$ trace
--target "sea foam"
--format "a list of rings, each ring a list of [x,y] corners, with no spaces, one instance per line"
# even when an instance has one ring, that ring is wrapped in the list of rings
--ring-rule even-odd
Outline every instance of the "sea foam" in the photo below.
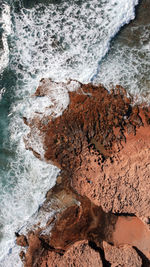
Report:
[[[114,85],[119,84],[123,86],[129,92],[134,96],[134,102],[140,104],[138,103],[144,102],[148,104],[150,103],[150,78],[149,74],[150,64],[150,24],[148,20],[146,24],[144,17],[140,20],[140,24],[135,22],[131,24],[122,32],[120,34],[113,43],[109,52],[105,58],[100,62],[99,68],[94,80],[95,84],[103,83],[106,88],[111,89]],[[147,17],[149,14],[147,11]]]
[[[2,51],[0,51],[0,72],[6,68],[9,62],[9,52],[8,39],[7,41],[9,34],[10,36],[11,30],[11,21],[10,10],[10,6],[6,4],[2,4],[2,12],[0,20],[0,22],[2,25]]]
[[[74,90],[74,84],[71,85],[71,89],[64,89],[57,87],[52,90],[53,100],[49,97],[45,98],[44,101],[34,97],[30,98],[38,84],[40,79],[44,77],[50,78],[56,81],[65,81],[69,79],[76,79],[82,82],[89,82],[96,73],[98,64],[106,54],[109,48],[111,38],[117,33],[122,26],[134,18],[134,10],[138,0],[92,0],[82,1],[73,1],[70,6],[70,1],[62,1],[60,5],[56,4],[50,4],[46,6],[40,4],[29,9],[22,7],[17,12],[15,8],[11,10],[12,23],[10,61],[9,66],[14,72],[17,77],[17,82],[13,92],[16,97],[16,101],[11,105],[10,112],[10,123],[9,128],[12,150],[15,150],[15,156],[11,158],[5,178],[8,183],[4,186],[1,182],[0,187],[0,207],[1,211],[0,218],[1,232],[2,236],[0,245],[1,255],[6,255],[10,247],[14,247],[10,253],[3,260],[0,266],[10,266],[6,264],[13,259],[12,266],[21,266],[16,256],[16,248],[14,245],[14,232],[20,229],[20,228],[38,208],[39,204],[44,200],[45,192],[54,185],[59,170],[53,166],[37,159],[30,151],[26,151],[23,140],[24,135],[28,133],[28,127],[23,124],[22,116],[30,117],[40,108],[44,113],[46,108],[51,104],[52,110],[57,117],[67,107],[69,100],[67,90]],[[37,145],[38,141],[35,144],[36,149],[42,152],[42,147]],[[7,46],[7,61],[5,67],[8,63],[8,43]],[[5,39],[10,33],[6,31]]]
[[[28,80],[28,76],[43,78],[43,76],[52,78],[53,80],[62,81],[69,78],[80,80],[82,82],[88,82],[97,71],[97,64],[105,56],[109,49],[110,41],[124,24],[129,23],[130,20],[134,19],[135,14],[134,11],[135,7],[138,3],[138,0],[127,1],[125,0],[113,0],[109,1],[90,0],[86,1],[82,1],[78,5],[79,1],[74,1],[70,6],[70,2],[62,1],[61,4],[50,4],[46,6],[40,4],[30,9],[21,8],[19,13],[13,14],[14,18],[14,30],[15,40],[14,44],[17,50],[13,49],[12,65],[21,77],[21,75]]]

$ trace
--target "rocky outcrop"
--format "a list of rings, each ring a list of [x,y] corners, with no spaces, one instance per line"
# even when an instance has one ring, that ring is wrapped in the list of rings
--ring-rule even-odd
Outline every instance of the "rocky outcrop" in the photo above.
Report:
[[[120,248],[115,247],[105,242],[103,242],[104,251],[106,260],[111,263],[111,266],[114,267],[120,266],[137,267],[141,267],[142,265],[142,261],[140,257],[134,248],[131,247],[127,245],[125,245]]]
[[[60,261],[66,262],[70,256],[65,255],[71,255],[71,251],[75,251],[80,254],[85,253],[88,251],[89,255],[98,255],[89,261],[88,266],[90,266],[90,262],[99,259],[97,264],[101,261],[99,253],[97,253],[88,245],[88,241],[95,243],[98,247],[102,247],[102,240],[113,243],[113,234],[117,218],[115,215],[103,212],[102,208],[95,205],[85,196],[81,196],[66,184],[67,179],[66,174],[62,173],[58,180],[57,184],[47,193],[46,199],[39,211],[39,222],[37,223],[37,227],[33,227],[32,231],[29,231],[27,238],[28,249],[26,255],[22,257],[25,261],[25,266],[29,267],[34,266],[41,266],[42,258],[47,257],[47,261],[50,262],[49,256]],[[18,245],[24,246],[25,237],[22,235],[18,235],[17,240]],[[75,245],[72,250],[72,245],[79,241],[83,241],[79,247]],[[45,224],[41,224],[41,216],[45,216],[46,219]],[[84,258],[80,259],[82,263]],[[76,263],[80,262],[79,258]]]
[[[102,86],[95,86],[91,84],[85,85],[81,84],[77,92],[69,92],[70,102],[68,108],[64,111],[62,115],[54,119],[52,116],[47,116],[45,115],[40,118],[36,115],[30,120],[24,119],[26,123],[30,126],[31,130],[26,141],[26,148],[33,150],[30,140],[34,138],[34,128],[38,129],[41,136],[43,136],[44,148],[45,153],[44,154],[45,159],[50,161],[61,169],[68,169],[69,173],[80,165],[80,157],[86,147],[92,147],[105,158],[111,157],[114,143],[118,145],[117,149],[119,150],[121,141],[125,139],[124,133],[127,128],[127,132],[133,132],[135,135],[136,128],[142,126],[142,121],[137,107],[132,108],[130,104],[131,100],[127,96],[125,91],[122,87],[118,86],[110,93]],[[40,98],[48,94],[48,89],[45,85],[46,80],[42,80],[40,87],[38,87],[35,95]],[[49,86],[49,92],[54,83],[50,81]]]
[[[131,97],[127,97],[126,91],[120,86],[109,92],[101,85],[95,86],[91,84],[84,85],[78,83],[78,91],[69,91],[70,102],[63,114],[57,117],[49,114],[46,109],[45,114],[37,113],[31,118],[24,118],[24,122],[30,127],[30,132],[25,140],[26,148],[32,150],[36,156],[54,164],[60,168],[61,172],[57,179],[57,184],[47,194],[45,202],[39,210],[39,222],[27,236],[28,250],[24,258],[26,267],[35,266],[53,266],[54,261],[58,267],[61,261],[62,266],[79,266],[105,265],[111,266],[128,266],[129,261],[134,266],[141,266],[141,261],[138,251],[148,259],[150,259],[150,232],[148,228],[150,213],[149,205],[150,177],[150,108],[133,106]],[[36,97],[41,98],[51,94],[51,87],[59,85],[49,80],[42,80],[35,94]],[[41,137],[44,154],[44,158],[36,149],[32,141],[35,137],[35,131]],[[71,85],[71,81],[60,85],[67,88]],[[40,222],[42,217],[46,218],[44,224]],[[131,245],[129,247],[118,248],[126,244]],[[74,259],[73,252],[78,258],[76,262]],[[81,256],[87,254],[86,260]],[[104,248],[105,258],[102,252]],[[137,247],[136,251],[132,247]]]
[[[149,193],[150,187],[150,126],[144,120],[144,115],[142,110],[140,113],[144,126],[136,129],[136,136],[133,132],[129,134],[124,132],[126,143],[122,142],[122,147],[119,152],[115,153],[111,157],[104,160],[98,153],[93,151],[92,155],[88,150],[81,158],[82,160],[82,171],[80,169],[75,172],[72,177],[72,185],[80,194],[84,195],[84,194],[96,204],[101,206],[107,212],[111,211],[115,213],[132,213],[142,218],[143,216],[148,222],[150,214],[150,207],[149,209],[150,197]]]
[[[100,257],[100,254],[94,250],[89,246],[87,241],[79,241],[70,247],[64,255],[60,255],[60,254],[53,251],[50,251],[46,250],[37,262],[35,266],[46,267],[48,266],[55,267],[55,266],[60,267],[72,266],[81,267],[87,266],[89,267],[93,266],[97,267],[101,267],[103,266],[102,261]]]

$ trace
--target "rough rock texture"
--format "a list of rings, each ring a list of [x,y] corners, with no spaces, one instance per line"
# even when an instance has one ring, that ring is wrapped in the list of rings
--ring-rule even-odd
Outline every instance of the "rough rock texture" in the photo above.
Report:
[[[51,207],[56,211],[57,209],[58,213],[55,216],[55,223],[51,231],[51,235],[49,235],[43,231],[41,231],[40,235],[43,241],[47,243],[51,247],[55,248],[62,251],[66,251],[70,245],[74,243],[79,240],[89,240],[95,242],[97,246],[101,246],[102,239],[108,242],[113,242],[113,238],[112,238],[116,222],[118,218],[113,214],[105,213],[100,206],[97,206],[93,203],[85,196],[83,197],[72,191],[72,189],[68,187],[64,180],[64,173],[62,176],[62,185],[56,185],[53,189],[48,192],[46,200],[42,208],[46,208],[50,201],[52,202]]]
[[[55,267],[57,263],[57,267],[66,267],[66,266],[70,267],[74,266],[79,267],[89,267],[93,266],[97,267],[101,267],[103,266],[102,261],[98,252],[95,251],[89,246],[87,241],[81,241],[76,243],[71,247],[70,247],[64,255],[61,255],[57,253],[48,251],[46,255],[43,255],[43,258],[41,258],[41,261],[39,266],[43,267],[52,266],[50,267]]]
[[[93,151],[92,155],[88,150],[82,157],[82,171],[80,169],[75,172],[72,177],[72,185],[80,194],[88,196],[95,204],[100,205],[106,212],[111,211],[117,213],[132,213],[142,217],[142,216],[148,219],[150,215],[150,175],[150,126],[144,122],[144,125],[136,130],[136,136],[132,133],[129,135],[125,133],[126,143],[122,143],[123,147],[119,152],[115,153],[112,157],[107,159],[103,163],[101,157]],[[142,110],[140,115],[144,116]]]
[[[140,257],[135,250],[135,249],[127,245],[125,245],[120,248],[115,247],[105,242],[103,242],[104,251],[106,260],[110,262],[112,267],[116,267],[120,266],[125,267],[141,267],[142,265],[142,261]]]
[[[28,246],[28,243],[26,237],[23,235],[17,235],[17,243],[16,241],[17,245],[24,247]]]
[[[113,143],[116,141],[118,145],[117,149],[120,150],[120,141],[125,139],[124,132],[126,127],[127,129],[135,133],[137,127],[142,126],[142,121],[138,113],[138,109],[136,106],[133,110],[130,104],[131,100],[127,98],[125,90],[121,87],[118,87],[110,93],[102,86],[95,86],[91,84],[84,85],[82,83],[77,92],[69,92],[70,102],[69,106],[63,113],[63,115],[54,119],[50,116],[45,116],[40,119],[36,116],[31,120],[25,120],[30,127],[31,131],[26,142],[27,149],[34,150],[30,141],[34,136],[34,129],[37,128],[44,140],[45,159],[50,161],[61,169],[68,169],[69,172],[80,166],[80,156],[86,147],[93,147],[105,158],[111,156]],[[37,90],[35,94],[38,97],[42,97],[46,94],[48,89],[44,87],[46,81],[42,80],[43,86],[41,85]],[[50,83],[49,87],[53,86],[53,82]],[[45,91],[44,93],[43,87]]]
[[[21,255],[26,267],[41,266],[47,262],[48,266],[51,266],[55,260],[59,267],[61,259],[62,263],[68,261],[71,256],[71,247],[80,240],[87,240],[94,245],[90,246],[97,252],[101,253],[100,249],[103,249],[103,240],[115,245],[119,248],[120,245],[129,244],[139,249],[146,257],[150,259],[150,232],[141,221],[137,217],[123,216],[119,217],[111,213],[105,213],[100,206],[97,206],[86,197],[81,196],[68,187],[65,174],[62,174],[62,178],[60,175],[58,181],[55,187],[50,190],[47,194],[46,199],[39,211],[39,221],[28,234],[27,238],[28,246],[26,254]],[[20,239],[24,240],[24,236],[18,236],[17,244],[24,246],[24,244],[19,243]],[[83,249],[79,246],[76,253],[82,254]],[[41,223],[42,216],[46,218],[45,224]],[[90,260],[95,262],[95,256]],[[86,266],[90,266],[86,260],[85,262]],[[81,261],[78,258],[77,264]],[[51,213],[53,209],[56,213]],[[95,251],[91,252],[93,256]],[[133,258],[133,262],[137,260]]]
[[[96,243],[98,247],[102,247],[102,241],[113,242],[113,233],[115,229],[115,225],[117,220],[117,216],[103,212],[101,208],[92,203],[87,197],[83,197],[79,195],[67,186],[65,179],[67,178],[63,175],[61,184],[59,183],[47,193],[46,199],[39,211],[39,219],[41,219],[41,215],[47,217],[46,224],[42,225],[40,220],[31,232],[30,230],[27,237],[28,247],[26,254],[22,252],[20,255],[26,267],[39,266],[45,266],[46,262],[50,266],[60,266],[60,264],[70,264],[69,267],[75,260],[75,256],[77,257],[75,266],[92,266],[89,264],[93,264],[102,266],[100,254],[90,247],[87,240]],[[19,242],[26,238],[22,235],[18,235],[17,240],[18,245],[24,246],[24,242]],[[50,215],[52,210],[56,212],[51,217],[46,215]],[[87,257],[85,260],[85,255],[87,252]],[[78,243],[79,239],[83,242]]]
[[[27,148],[33,150],[30,138],[34,138],[34,129],[38,128],[39,132],[44,139],[44,143],[45,159],[51,162],[63,170],[67,170],[73,187],[79,193],[87,196],[97,205],[101,205],[106,212],[110,211],[114,212],[135,213],[139,216],[149,217],[150,213],[149,202],[150,204],[150,180],[150,109],[145,107],[139,111],[139,107],[135,106],[131,106],[131,98],[127,98],[126,92],[122,87],[118,86],[110,93],[102,86],[93,86],[92,84],[84,85],[82,83],[77,92],[69,92],[70,99],[70,103],[68,107],[61,116],[54,119],[50,116],[37,119],[36,115],[33,119],[25,122],[30,126],[31,130],[26,141]],[[41,97],[48,93],[48,87],[44,88],[45,80],[42,80],[41,86],[37,88],[35,95]],[[51,81],[49,90],[51,90],[51,85],[56,84]]]
[[[116,263],[111,255],[111,248],[105,244],[105,258],[114,266],[131,266],[127,264],[132,254],[132,266],[141,266],[141,261],[135,250],[130,247],[119,248],[120,245],[128,244],[140,250],[140,256],[150,259],[150,232],[147,226],[149,224],[150,212],[150,197],[149,193],[150,189],[150,109],[146,107],[131,106],[132,99],[127,97],[125,90],[122,87],[118,86],[109,93],[103,86],[95,86],[91,84],[85,85],[81,84],[77,92],[69,92],[70,103],[61,116],[56,118],[47,114],[43,116],[36,114],[30,119],[24,118],[25,123],[30,127],[30,132],[25,140],[26,148],[32,150],[36,157],[42,158],[42,155],[36,151],[31,141],[35,136],[35,128],[43,141],[44,157],[47,162],[51,162],[63,170],[58,177],[56,186],[47,193],[46,200],[39,210],[39,221],[32,233],[29,233],[28,240],[29,247],[25,256],[25,266],[51,266],[56,260],[56,266],[59,266],[61,260],[62,264],[74,264],[68,262],[70,256],[72,261],[75,247],[74,243],[84,239],[94,243],[95,252],[86,244],[85,248],[93,254],[103,249],[102,240],[106,241],[117,246],[114,250],[114,256]],[[35,93],[36,97],[43,97],[51,92],[51,87],[58,84],[51,81],[42,80],[40,85]],[[140,219],[134,217],[128,217],[134,214],[141,218],[145,222],[145,227]],[[78,244],[78,255],[82,254],[83,248]],[[92,256],[91,260],[93,265],[96,258]],[[39,222],[44,216],[45,224]],[[117,217],[121,213],[128,216]],[[121,228],[126,238],[122,238]],[[84,266],[90,266],[86,261]],[[49,84],[49,89],[44,85]],[[124,263],[121,255],[124,255]],[[104,267],[107,262],[103,262]],[[140,233],[138,237],[136,233]],[[78,266],[78,261],[75,266]]]

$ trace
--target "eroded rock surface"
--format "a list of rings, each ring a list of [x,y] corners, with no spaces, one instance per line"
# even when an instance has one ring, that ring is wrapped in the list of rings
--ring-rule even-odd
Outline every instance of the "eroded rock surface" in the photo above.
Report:
[[[40,260],[37,264],[37,266],[44,267],[50,266],[53,267],[66,267],[66,266],[70,267],[74,266],[79,267],[85,267],[85,266],[89,267],[93,266],[98,267],[103,267],[102,261],[99,253],[95,251],[89,246],[87,241],[79,241],[68,249],[66,253],[63,255],[61,255],[52,251],[45,251],[43,255],[40,259]]]
[[[104,251],[106,260],[110,262],[112,267],[116,267],[120,266],[125,267],[141,267],[142,265],[142,261],[140,257],[137,253],[135,249],[127,245],[125,245],[119,248],[113,246],[105,242],[103,242]]]
[[[103,162],[101,156],[94,152],[92,154],[87,150],[82,157],[82,163],[81,168],[74,173],[72,177],[72,185],[80,194],[88,196],[95,204],[100,205],[106,212],[111,211],[117,213],[133,213],[140,217],[144,217],[148,220],[150,213],[150,173],[150,127],[145,122],[144,125],[136,130],[136,136],[132,133],[129,135],[125,132],[126,143],[121,142],[123,146],[121,150]]]
[[[91,84],[85,85],[78,83],[78,90],[75,92],[69,92],[70,103],[61,116],[56,117],[48,113],[49,106],[45,114],[36,113],[32,118],[24,118],[25,123],[30,127],[30,132],[25,140],[26,148],[32,150],[34,154],[38,157],[54,164],[62,170],[58,177],[56,186],[47,193],[46,200],[39,211],[40,217],[44,216],[46,221],[45,225],[40,225],[40,220],[32,233],[29,233],[28,240],[29,247],[25,256],[25,266],[52,266],[55,260],[58,267],[61,261],[63,265],[72,266],[72,257],[70,253],[75,253],[76,242],[83,240],[87,240],[95,244],[96,249],[100,250],[103,246],[102,241],[106,241],[117,246],[128,244],[135,246],[142,251],[149,260],[150,258],[149,249],[150,232],[147,226],[149,222],[150,214],[150,111],[149,107],[139,107],[131,105],[133,100],[127,97],[125,90],[122,87],[118,86],[109,93],[103,86],[95,86]],[[132,247],[120,248],[114,247],[115,255],[119,255],[115,263],[112,257],[105,245],[105,256],[111,266],[128,266],[129,261],[133,256],[132,266],[141,266],[141,259]],[[115,239],[113,233],[119,229],[122,221],[118,215],[119,213],[133,214],[138,216],[144,221],[145,225],[136,217],[132,217],[133,225],[135,222],[135,229],[132,240],[126,240],[122,243],[122,239]],[[50,95],[51,87],[58,84],[51,81],[42,80],[35,94],[36,96],[41,98]],[[32,141],[36,137],[35,133],[41,136],[42,143],[44,154],[44,158],[36,149]],[[143,240],[143,236],[136,244],[136,220],[143,230],[147,233]],[[84,253],[97,253],[97,250],[93,251],[86,242],[85,248],[85,252],[78,243],[78,256]],[[95,256],[96,262],[102,261]],[[68,87],[71,82],[62,85]],[[90,266],[86,260],[84,266]],[[91,257],[91,264],[96,264]],[[129,235],[128,229],[123,229]],[[123,254],[125,261],[123,263]],[[49,215],[53,212],[53,216]],[[78,261],[75,266],[78,266]],[[81,267],[83,258],[81,260]]]
[[[80,267],[85,267],[85,266],[89,267],[93,266],[97,267],[101,267],[103,266],[102,261],[100,257],[100,254],[94,250],[89,246],[87,241],[80,241],[71,246],[69,250],[62,256],[53,252],[49,252],[48,255],[47,260],[48,258],[47,265],[50,266],[56,266],[56,261],[58,267],[64,267],[68,266],[69,267],[73,266]],[[45,263],[46,262],[42,261],[41,267],[46,267]]]
[[[91,84],[85,85],[81,84],[79,89],[75,92],[69,92],[70,102],[68,107],[64,111],[62,115],[54,119],[52,116],[43,116],[40,118],[36,115],[32,120],[26,120],[26,123],[30,126],[31,131],[26,142],[27,148],[33,150],[32,144],[29,139],[34,139],[35,128],[39,130],[40,135],[43,136],[44,148],[45,153],[44,155],[46,160],[50,160],[54,164],[62,169],[68,169],[69,172],[80,165],[80,156],[86,147],[94,147],[103,157],[107,157],[111,156],[114,140],[118,145],[118,151],[121,140],[125,140],[124,132],[127,127],[129,132],[136,133],[136,127],[142,126],[142,121],[138,113],[138,109],[137,107],[133,109],[130,104],[131,100],[127,98],[126,93],[123,88],[118,86],[115,90],[110,93],[102,86],[95,86]],[[44,97],[48,90],[45,86],[45,82],[43,79],[43,88],[42,84],[37,90],[35,94],[38,97]],[[49,90],[51,90],[51,86],[53,86],[54,82],[49,82]]]

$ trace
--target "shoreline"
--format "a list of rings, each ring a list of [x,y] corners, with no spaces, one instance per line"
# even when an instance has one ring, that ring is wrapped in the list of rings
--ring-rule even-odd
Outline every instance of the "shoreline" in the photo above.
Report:
[[[42,137],[45,161],[52,163],[61,169],[61,173],[58,175],[56,185],[47,192],[45,201],[39,210],[40,217],[45,216],[45,225],[40,225],[40,219],[38,224],[28,233],[27,237],[18,234],[17,244],[28,248],[26,254],[22,251],[20,255],[26,267],[35,266],[52,266],[57,263],[69,266],[67,255],[72,258],[74,253],[86,250],[87,260],[84,264],[94,264],[94,258],[97,257],[98,266],[104,266],[108,258],[110,265],[114,259],[111,255],[112,251],[116,248],[115,257],[121,253],[126,255],[126,260],[133,256],[132,266],[146,266],[142,264],[146,258],[145,264],[150,261],[150,232],[148,228],[150,212],[148,202],[148,193],[150,188],[148,167],[150,160],[150,147],[149,143],[150,137],[150,107],[144,107],[132,106],[132,98],[128,98],[126,92],[120,85],[109,93],[102,85],[96,86],[89,84],[78,84],[78,90],[69,92],[70,103],[61,116],[55,118],[45,114],[36,114],[30,119],[24,117],[24,121],[30,128],[30,132],[25,140],[26,148],[32,150],[35,156],[39,159],[43,157],[32,148],[32,142],[36,128]],[[49,80],[49,87],[45,86],[47,80],[43,79],[36,91],[35,96],[40,98],[51,93],[51,86],[58,84]],[[125,221],[126,227],[124,241],[120,238],[120,227],[125,229],[122,225]],[[140,230],[143,235],[138,237],[136,230],[140,226]],[[146,257],[142,259],[138,249]],[[76,267],[80,263],[77,258]],[[53,210],[55,215],[50,216]],[[70,86],[71,80],[66,86]],[[133,234],[134,238],[129,237]]]

